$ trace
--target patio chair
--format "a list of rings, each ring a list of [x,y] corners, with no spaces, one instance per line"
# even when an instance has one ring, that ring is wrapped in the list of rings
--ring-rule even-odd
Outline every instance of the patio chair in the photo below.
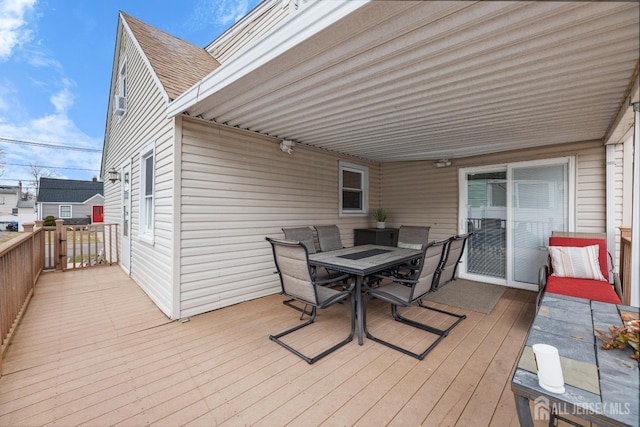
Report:
[[[401,225],[399,229],[397,247],[421,250],[428,243],[428,239],[430,226],[409,226]],[[417,268],[417,261],[412,263],[402,265],[397,268],[396,273],[401,275],[408,274],[414,274]]]
[[[443,261],[440,274],[438,280],[435,284],[435,291],[447,284],[453,281],[457,278],[457,272],[458,266],[462,258],[466,243],[469,238],[473,233],[467,233],[454,236],[449,239],[450,241],[447,257]]]
[[[348,290],[338,290],[325,286],[326,282],[315,280],[314,271],[309,264],[308,252],[306,247],[303,243],[274,239],[267,237],[266,239],[272,246],[274,260],[281,284],[281,293],[290,298],[311,307],[311,312],[309,320],[277,334],[270,335],[270,339],[303,359],[309,364],[313,363],[353,340],[355,329],[355,299],[353,295],[354,284]],[[316,355],[311,357],[305,355],[284,342],[280,338],[314,323],[316,317],[317,309],[323,309],[346,300],[350,298],[351,315],[349,335],[345,339]],[[330,280],[334,281],[346,280],[350,275],[344,275]]]
[[[323,225],[321,226],[313,226],[316,230],[318,238],[320,249],[323,252],[335,250],[343,248],[341,240],[339,228],[335,225]]]
[[[413,249],[422,249],[424,245],[428,244],[428,239],[430,226],[409,226],[401,225],[399,229],[397,246],[399,247]]]
[[[312,230],[310,227],[292,227],[290,228],[282,228],[283,233],[286,240],[301,242],[306,247],[308,254],[313,254],[317,253]],[[315,269],[317,268],[313,267],[316,280],[321,281],[328,281],[333,278],[340,276],[340,272],[330,271],[325,268]],[[293,304],[294,300],[293,299],[283,300],[283,304],[309,315],[311,314],[304,309]],[[331,280],[329,283],[334,284]]]
[[[424,305],[422,299],[428,294],[439,290],[438,283],[442,269],[447,260],[451,243],[454,238],[431,242],[425,246],[416,273],[409,277],[386,277],[382,275],[376,275],[380,279],[390,279],[392,283],[375,288],[369,288],[364,295],[363,325],[366,337],[398,351],[421,360],[456,326],[467,316],[460,315]],[[389,303],[391,307],[391,313],[395,321],[438,335],[437,339],[432,343],[422,353],[416,353],[400,346],[372,335],[368,329],[366,319],[368,303],[370,298],[377,298]],[[398,307],[410,307],[415,304],[424,309],[432,310],[452,316],[456,318],[455,322],[446,329],[441,329],[409,319],[400,315]]]
[[[304,244],[309,254],[314,254],[317,252],[314,240],[313,232],[310,227],[293,227],[289,228],[282,228],[283,233],[286,240],[298,241]]]

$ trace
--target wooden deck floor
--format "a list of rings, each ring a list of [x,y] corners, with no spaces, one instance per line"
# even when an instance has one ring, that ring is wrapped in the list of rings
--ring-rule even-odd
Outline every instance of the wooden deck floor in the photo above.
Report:
[[[34,297],[4,359],[0,390],[0,426],[71,425],[103,426],[108,425],[231,425],[415,426],[420,425],[499,426],[518,425],[513,397],[509,383],[513,366],[534,315],[534,293],[508,288],[490,315],[467,311],[468,317],[421,362],[367,339],[362,347],[355,341],[311,366],[266,338],[298,322],[297,312],[281,304],[282,296],[274,295],[197,316],[186,322],[170,322],[117,266],[61,273],[42,274]],[[292,344],[308,353],[339,339],[348,332],[348,305],[339,305],[319,314],[316,323],[291,337]],[[414,343],[416,351],[427,347],[429,334],[392,322],[386,306],[373,303],[368,318],[372,331],[405,344]],[[445,324],[448,320],[432,311],[411,309],[433,324]]]

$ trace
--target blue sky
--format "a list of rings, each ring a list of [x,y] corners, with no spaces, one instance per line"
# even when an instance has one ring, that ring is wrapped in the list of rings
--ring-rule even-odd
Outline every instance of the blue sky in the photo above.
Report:
[[[257,0],[0,0],[0,150],[5,153],[0,159],[0,163],[4,163],[4,171],[0,177],[0,185],[16,185],[20,179],[26,187],[33,178],[29,164],[36,164],[62,178],[90,180],[99,173],[119,10],[203,48],[259,3]],[[49,146],[64,146],[68,149]]]

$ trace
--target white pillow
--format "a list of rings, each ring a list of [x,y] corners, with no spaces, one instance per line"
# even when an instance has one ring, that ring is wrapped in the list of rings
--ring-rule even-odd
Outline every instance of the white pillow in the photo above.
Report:
[[[590,279],[594,280],[607,281],[602,275],[599,264],[599,245],[590,245],[592,246],[578,247],[550,246],[548,247],[552,265],[552,276],[575,278]]]
[[[421,250],[422,249],[422,245],[420,244],[414,244],[402,242],[398,242],[397,247],[402,248],[413,249],[417,250]]]

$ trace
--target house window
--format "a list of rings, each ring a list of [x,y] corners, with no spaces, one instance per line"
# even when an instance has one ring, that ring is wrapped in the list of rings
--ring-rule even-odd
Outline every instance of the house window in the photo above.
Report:
[[[128,61],[124,60],[120,70],[119,77],[119,90],[118,94],[121,96],[126,98],[127,94],[127,62]]]
[[[114,113],[119,116],[121,116],[125,114],[127,110],[127,64],[126,60],[124,60],[119,73],[119,81],[118,92],[114,98]]]
[[[72,218],[72,206],[70,205],[60,205],[59,208],[59,218]]]
[[[140,172],[141,170],[140,180],[140,237],[150,243],[153,243],[154,219],[154,170],[155,148],[154,143],[144,149],[140,157]]]
[[[339,162],[339,187],[340,191],[339,206],[339,210],[340,216],[359,214],[367,214],[368,210],[368,169],[367,167],[346,162]]]

